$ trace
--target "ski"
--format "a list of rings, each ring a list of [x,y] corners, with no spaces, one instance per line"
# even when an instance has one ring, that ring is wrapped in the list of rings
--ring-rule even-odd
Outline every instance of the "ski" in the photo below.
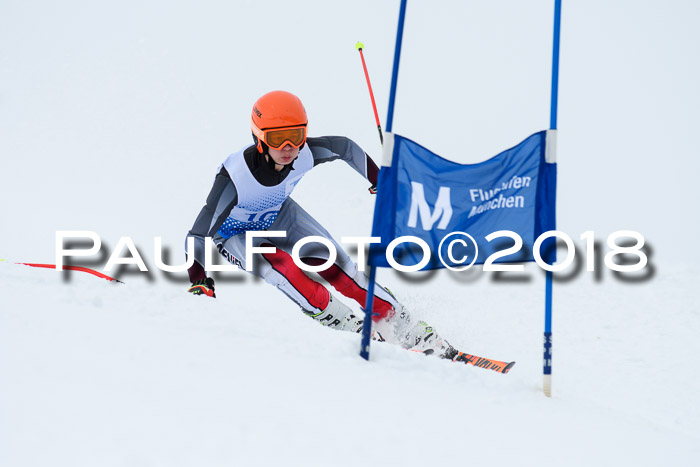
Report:
[[[451,360],[455,362],[460,362],[481,368],[488,369],[502,373],[508,373],[515,364],[515,361],[510,362],[506,362],[488,359],[486,358],[468,354],[458,351],[457,355]]]
[[[450,349],[455,351],[453,352],[447,352],[443,358],[448,359],[454,362],[458,362],[474,366],[480,368],[488,369],[502,373],[508,373],[515,364],[517,362],[505,362],[486,358],[473,355],[458,351],[455,349]],[[424,354],[429,355],[435,352],[431,349],[430,349],[423,352]]]

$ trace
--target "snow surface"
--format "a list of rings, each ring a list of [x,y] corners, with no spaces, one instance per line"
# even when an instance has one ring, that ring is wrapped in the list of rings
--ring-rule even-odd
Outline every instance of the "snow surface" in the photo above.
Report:
[[[169,277],[154,270],[153,237],[161,235],[173,261],[179,261],[184,237],[204,201],[216,169],[226,155],[249,141],[248,112],[256,97],[274,88],[297,93],[307,105],[311,135],[349,135],[378,160],[380,149],[355,41],[362,40],[381,119],[385,119],[399,1],[349,3],[317,2],[5,2],[0,7],[0,155],[0,411],[0,466],[39,466],[372,465],[696,465],[700,447],[700,381],[694,360],[700,349],[698,222],[696,189],[700,160],[694,137],[700,124],[698,3],[687,1],[564,2],[560,77],[558,227],[577,241],[577,269],[561,274],[554,287],[554,370],[552,399],[542,395],[543,273],[530,264],[524,274],[435,273],[407,276],[382,269],[378,279],[459,348],[474,354],[518,362],[508,376],[425,357],[387,345],[373,344],[371,363],[358,358],[358,336],[326,330],[302,315],[284,296],[246,274],[219,274],[216,301],[187,295],[185,276]],[[412,1],[408,4],[394,130],[459,163],[478,162],[549,126],[552,1]],[[293,197],[338,237],[369,234],[373,202],[365,182],[340,162],[318,167],[302,180]],[[121,236],[132,236],[152,273],[122,269],[123,286],[80,273],[67,274],[15,265],[14,261],[53,263],[56,230],[94,230],[103,238],[103,255],[91,262],[99,270]],[[641,231],[649,244],[650,264],[643,275],[619,276],[599,265],[597,273],[583,271],[584,247],[578,235],[593,229],[602,255],[608,233],[626,229]]]

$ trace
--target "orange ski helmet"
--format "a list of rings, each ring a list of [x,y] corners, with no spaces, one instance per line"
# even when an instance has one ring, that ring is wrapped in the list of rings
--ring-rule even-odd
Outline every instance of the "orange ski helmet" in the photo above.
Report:
[[[288,144],[296,148],[302,147],[306,140],[306,134],[308,119],[303,105],[298,97],[288,92],[282,91],[272,91],[259,98],[253,106],[251,117],[251,127],[258,152],[263,153],[263,143],[270,147],[278,149]]]

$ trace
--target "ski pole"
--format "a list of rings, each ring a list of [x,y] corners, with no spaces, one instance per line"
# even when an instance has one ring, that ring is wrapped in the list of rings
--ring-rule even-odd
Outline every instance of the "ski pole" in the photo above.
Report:
[[[85,267],[66,265],[64,265],[62,269],[67,270],[85,272],[93,275],[100,278],[119,283],[124,283],[122,281],[99,272]],[[56,269],[56,265],[51,264],[26,263],[20,262],[15,264],[28,266],[38,268],[52,269]]]
[[[383,144],[383,136],[380,122],[373,93],[369,76],[366,64],[363,53],[364,43],[358,42],[354,45],[359,52],[361,59],[367,83],[372,105],[381,143]]]
[[[399,62],[407,0],[401,0],[396,44],[394,58],[394,62],[387,119],[387,128],[390,133],[392,128],[394,103],[399,66]],[[370,341],[372,312],[376,274],[376,266],[370,265],[369,279],[367,296],[365,308],[365,320],[363,324],[360,356],[366,360],[369,360],[369,349]],[[381,141],[383,146],[383,137],[376,108],[376,106],[362,52],[363,44],[358,42],[356,46],[361,56],[366,75],[371,98]],[[380,188],[380,181],[377,181],[378,191]],[[376,213],[376,203],[375,205],[375,215]],[[370,256],[372,251],[370,247]]]
[[[372,313],[373,304],[376,270],[375,266],[370,266],[369,280],[365,308],[365,317],[363,325],[361,347],[360,354],[365,360],[369,360],[369,348],[371,336],[371,332],[373,312]],[[355,45],[360,55],[367,83],[381,144],[383,145],[383,135],[369,76],[363,53],[364,44],[358,41]]]

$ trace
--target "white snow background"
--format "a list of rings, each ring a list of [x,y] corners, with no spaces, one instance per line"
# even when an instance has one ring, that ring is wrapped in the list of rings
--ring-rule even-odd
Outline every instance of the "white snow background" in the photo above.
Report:
[[[359,336],[322,329],[280,293],[244,273],[218,275],[216,300],[187,295],[185,274],[171,280],[154,268],[153,237],[161,236],[173,262],[181,262],[184,237],[203,204],[219,163],[231,152],[250,142],[249,113],[255,98],[275,88],[297,93],[306,105],[311,135],[340,134],[354,139],[378,161],[381,152],[356,43],[362,40],[382,123],[386,119],[399,1],[115,2],[4,1],[0,6],[0,257],[0,395],[0,466],[470,465],[695,465],[700,454],[698,265],[698,172],[700,5],[690,1],[563,1],[559,109],[558,228],[576,240],[578,265],[559,275],[554,287],[553,398],[543,396],[541,378],[544,274],[530,263],[523,274],[451,273],[406,276],[380,270],[377,278],[462,351],[518,363],[508,375],[424,357],[387,345],[373,344],[371,363],[358,358]],[[393,129],[449,159],[467,164],[484,160],[549,126],[553,1],[410,1],[408,5]],[[315,168],[298,187],[293,196],[337,237],[369,235],[374,202],[365,181],[340,161]],[[123,286],[74,272],[67,281],[59,272],[13,265],[15,261],[54,263],[56,230],[93,230],[104,240],[99,270],[121,236],[131,236],[153,272],[122,271]],[[625,280],[599,264],[597,273],[586,272],[582,232],[593,230],[603,255],[608,234],[628,228],[644,234],[651,262],[638,281]]]

